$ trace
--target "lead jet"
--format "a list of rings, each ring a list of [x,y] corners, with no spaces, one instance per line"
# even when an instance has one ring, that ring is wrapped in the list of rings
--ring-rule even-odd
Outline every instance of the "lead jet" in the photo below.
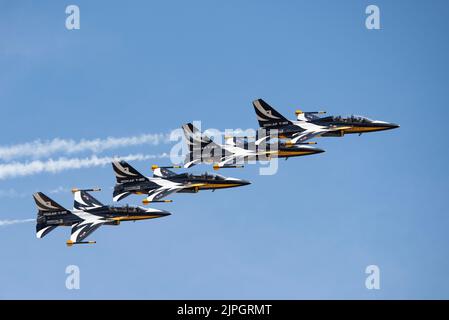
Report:
[[[37,218],[36,231],[37,238],[42,238],[57,227],[62,226],[72,227],[70,239],[66,243],[68,247],[76,244],[88,244],[97,243],[94,241],[85,241],[83,240],[101,226],[106,225],[111,225],[115,226],[119,225],[121,221],[134,221],[164,217],[170,215],[169,212],[155,209],[129,206],[112,206],[104,205],[92,196],[88,191],[98,191],[101,189],[87,189],[83,190],[77,189],[73,189],[74,199],[74,207],[71,211],[66,209],[41,192],[33,194],[38,210]]]
[[[257,132],[256,137],[225,137],[225,144],[220,144],[216,143],[209,137],[197,129],[191,122],[182,126],[184,133],[184,137],[189,150],[185,158],[184,167],[188,168],[199,163],[214,163],[213,169],[242,167],[241,163],[246,163],[250,161],[267,161],[273,158],[287,158],[321,153],[325,150],[307,145],[308,144],[315,144],[312,142],[293,144],[286,142],[273,141],[270,136],[266,136],[262,133],[262,139]],[[263,140],[269,140],[268,143]]]
[[[253,104],[260,127],[266,129],[268,132],[273,129],[277,130],[279,138],[291,139],[288,142],[293,144],[300,143],[315,137],[341,137],[347,134],[358,133],[360,136],[362,133],[387,130],[398,128],[399,125],[382,121],[369,119],[365,117],[359,116],[341,117],[343,116],[332,116],[320,117],[321,113],[325,115],[326,111],[304,112],[300,110],[296,110],[297,120],[295,121],[287,119],[262,99],[256,99]]]
[[[251,183],[245,180],[222,176],[222,175],[206,173],[200,175],[196,175],[188,173],[182,173],[178,174],[168,169],[171,168],[178,168],[173,166],[167,167],[152,166],[153,173],[153,177],[146,177],[139,172],[128,163],[123,161],[114,161],[112,164],[116,179],[116,183],[113,194],[113,200],[118,201],[132,194],[143,194],[148,196],[142,201],[145,205],[151,202],[171,202],[171,200],[160,200],[173,193],[196,193],[202,190],[212,190],[244,186]]]

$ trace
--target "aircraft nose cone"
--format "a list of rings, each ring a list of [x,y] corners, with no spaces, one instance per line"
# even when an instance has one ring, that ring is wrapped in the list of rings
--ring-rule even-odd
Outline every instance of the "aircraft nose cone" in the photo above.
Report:
[[[383,123],[385,124],[381,124],[381,126],[383,129],[384,130],[388,130],[395,129],[400,127],[400,125],[395,123]]]
[[[390,124],[391,129],[399,128],[401,126],[399,124],[391,123]]]
[[[251,184],[251,182],[246,180],[243,180],[243,179],[239,181],[240,185],[243,186]]]
[[[168,216],[172,214],[171,213],[167,211],[162,211],[157,214],[160,215],[162,217]]]
[[[235,178],[234,178],[229,177],[225,180],[228,181],[231,183],[235,184],[237,186],[243,186],[251,184],[251,182],[247,180]]]
[[[300,156],[301,155],[310,155],[317,154],[325,152],[325,150],[318,148],[306,145],[294,145],[294,146],[284,149],[284,151],[290,152],[288,151],[298,152]]]
[[[314,148],[309,148],[305,151],[310,152],[310,154],[317,154],[325,152],[325,150],[318,148],[312,147]]]
[[[147,210],[147,213],[151,213],[151,214],[159,216],[159,217],[163,217],[171,215],[171,213],[167,211],[163,210],[155,209],[151,209],[151,208]]]

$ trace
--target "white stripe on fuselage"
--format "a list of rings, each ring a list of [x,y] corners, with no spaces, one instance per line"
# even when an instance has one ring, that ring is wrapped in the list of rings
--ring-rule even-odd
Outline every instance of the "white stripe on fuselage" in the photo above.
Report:
[[[98,222],[99,221],[103,221],[104,223],[105,219],[101,216],[95,215],[85,211],[79,210],[73,210],[72,213],[77,216],[84,221],[81,222],[81,224]]]
[[[328,130],[328,127],[324,126],[317,125],[307,121],[292,121],[293,125],[297,126],[305,130],[307,130],[311,132],[324,132]]]
[[[148,178],[150,181],[155,183],[164,188],[171,188],[181,186],[183,185],[180,183],[174,182],[167,179],[159,178],[152,178],[148,177]]]

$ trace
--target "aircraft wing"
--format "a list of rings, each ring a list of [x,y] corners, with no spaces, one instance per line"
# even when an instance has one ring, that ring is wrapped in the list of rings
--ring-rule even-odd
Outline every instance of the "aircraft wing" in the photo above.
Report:
[[[293,135],[292,139],[291,140],[292,143],[299,143],[318,137],[327,132],[339,131],[347,129],[352,127],[344,126],[334,126],[336,127],[331,127],[323,129],[313,130],[306,130]]]
[[[108,222],[102,219],[97,219],[95,220],[85,220],[76,224],[72,225],[72,228],[70,240],[72,242],[79,242],[83,241],[83,240],[106,222]]]
[[[184,168],[189,168],[197,164],[201,163],[201,159],[195,159],[191,161],[188,160],[186,160],[184,164]],[[187,159],[187,157],[185,158]]]
[[[295,133],[290,141],[293,143],[299,143],[304,142],[313,138],[319,136],[325,132],[327,131],[311,131],[307,130],[300,133],[296,134]]]
[[[188,186],[179,185],[181,186],[163,187],[152,190],[148,193],[148,197],[143,201],[148,201],[148,202],[161,200],[161,199],[166,197],[171,194],[175,193],[187,187],[190,187],[187,185]]]
[[[228,165],[232,162],[236,162],[234,163],[236,164],[240,162],[244,162],[246,157],[250,156],[254,156],[257,154],[240,154],[242,155],[236,154],[232,154],[221,158],[219,163],[216,164],[220,167],[222,167]]]

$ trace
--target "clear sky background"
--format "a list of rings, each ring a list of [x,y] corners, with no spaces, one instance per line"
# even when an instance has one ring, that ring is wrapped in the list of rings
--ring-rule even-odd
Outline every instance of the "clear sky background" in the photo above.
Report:
[[[251,101],[260,96],[292,119],[296,108],[307,110],[325,109],[331,114],[357,114],[401,124],[401,129],[358,136],[318,139],[319,146],[327,153],[283,161],[276,176],[260,176],[256,165],[234,170],[224,170],[220,173],[253,181],[251,185],[239,189],[172,195],[173,203],[152,205],[173,212],[168,218],[101,228],[90,237],[97,245],[66,248],[71,228],[58,228],[43,239],[36,239],[34,222],[0,227],[0,298],[45,298],[68,299],[115,298],[149,299],[240,298],[290,299],[327,298],[346,299],[449,298],[448,146],[447,121],[449,116],[448,1],[139,1],[75,1],[71,2],[51,1],[0,1],[0,146],[9,146],[41,139],[88,139],[132,136],[147,133],[166,133],[186,122],[202,119],[204,128],[255,128],[257,124]],[[49,193],[54,189],[101,186],[103,191],[94,195],[110,204],[115,180],[110,166],[38,174],[0,180],[0,220],[35,218],[36,210],[31,194],[37,190]],[[170,150],[170,143],[104,151],[97,156],[126,155],[132,153],[155,154]],[[381,31],[365,29],[365,7],[371,3],[381,7]],[[65,6],[77,3],[81,11],[81,30],[65,30]],[[81,268],[81,290],[65,289],[65,267],[74,264]],[[381,290],[365,289],[365,266],[377,264],[381,272]],[[50,196],[62,205],[72,208],[72,193],[58,191]],[[151,161],[132,162],[141,171],[151,175]],[[50,157],[89,157],[91,152],[68,155],[54,154]],[[142,198],[131,196],[124,201],[137,206]],[[198,166],[191,172],[211,171],[212,167]],[[34,159],[22,158],[13,160],[25,163]],[[168,158],[157,163],[168,164]]]

